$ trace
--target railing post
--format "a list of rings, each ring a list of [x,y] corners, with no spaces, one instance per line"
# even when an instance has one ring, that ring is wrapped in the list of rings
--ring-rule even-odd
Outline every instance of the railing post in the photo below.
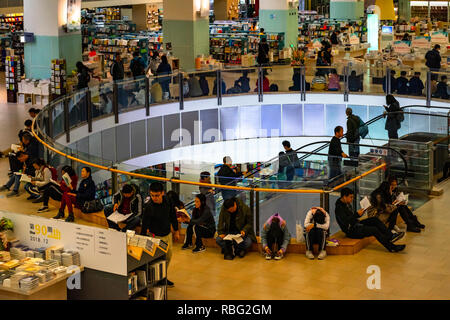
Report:
[[[252,189],[250,192],[250,210],[253,216],[256,216],[255,209],[255,191]],[[256,222],[253,226],[255,231],[256,231]]]
[[[113,195],[117,193],[118,191],[118,174],[115,172],[111,172],[112,184],[111,182],[112,193]],[[114,166],[110,167],[113,169],[117,169],[118,168]]]
[[[91,91],[88,89],[87,89],[85,98],[86,98],[87,113],[88,131],[90,134],[92,131],[92,108]]]
[[[184,100],[183,83],[183,73],[181,72],[180,71],[178,75],[179,79],[179,111],[184,110]]]
[[[217,99],[217,103],[219,106],[222,105],[222,87],[221,83],[222,83],[221,75],[221,71],[222,70],[218,69],[216,75],[216,85],[217,93],[216,91]]]
[[[325,205],[321,208],[325,209],[325,211],[329,212],[330,207],[329,206],[329,193],[325,193],[323,194],[324,196],[324,204],[322,205]]]
[[[263,86],[263,69],[264,68],[260,67],[258,69],[258,102],[263,102],[263,91],[264,93]]]
[[[386,94],[391,94],[391,82],[390,71],[391,71],[389,67],[387,67],[386,70]]]
[[[349,75],[349,68],[350,67],[346,66],[344,68],[344,102],[348,102],[349,90],[349,85],[348,81]]]
[[[427,72],[426,89],[426,106],[429,107],[431,106],[431,71],[429,71]]]
[[[67,99],[64,99],[63,109],[64,119],[64,130],[66,134],[66,142],[69,143],[70,141],[70,133],[69,114],[69,107],[68,102],[69,104],[69,98],[65,98]]]
[[[119,115],[118,98],[118,85],[115,81],[113,84],[113,102],[112,100],[113,106],[113,110],[115,118],[115,122],[116,124],[119,123]]]
[[[300,71],[300,75],[301,79],[300,84],[301,97],[301,101],[306,101],[306,70],[305,66],[301,66]]]
[[[150,82],[148,77],[145,77],[145,102],[146,116],[148,117],[150,114],[150,103],[149,99],[150,87]]]
[[[53,108],[49,108],[48,112],[47,123],[47,130],[46,134],[50,137],[53,138]]]
[[[260,224],[260,194],[261,193],[257,192],[255,194],[255,213],[256,235],[259,236],[260,234],[259,226]]]

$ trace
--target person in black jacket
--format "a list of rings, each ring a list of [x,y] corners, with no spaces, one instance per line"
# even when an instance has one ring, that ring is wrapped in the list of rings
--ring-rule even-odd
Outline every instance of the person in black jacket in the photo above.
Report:
[[[112,64],[110,69],[110,73],[113,79],[113,81],[123,80],[124,78],[124,69],[123,62],[122,62],[120,54],[116,54],[115,59],[115,60]]]
[[[11,176],[9,180],[4,186],[0,187],[0,191],[4,191],[8,190],[14,185],[13,191],[7,194],[7,197],[17,196],[19,195],[19,191],[21,176],[20,172],[33,178],[35,174],[35,170],[32,164],[34,159],[31,158],[27,152],[19,151],[16,155],[17,158],[22,167],[14,172]]]
[[[204,96],[208,96],[209,94],[209,85],[205,75],[203,74],[202,73],[199,77],[199,83],[202,91],[202,95]]]
[[[441,76],[441,80],[437,85],[437,89],[434,95],[433,96],[437,98],[444,99],[449,99],[449,96],[447,88],[447,76],[443,75]]]
[[[424,88],[424,85],[421,79],[420,78],[421,73],[419,72],[415,72],[413,77],[409,80],[408,87],[408,93],[409,95],[420,96],[422,95],[422,92]]]
[[[90,80],[90,70],[80,61],[79,60],[76,64],[77,72],[77,78],[78,80],[77,89],[80,90],[88,87],[88,84]]]
[[[346,110],[347,120],[347,128],[346,139],[348,143],[356,144],[354,145],[349,145],[349,153],[350,157],[354,158],[358,158],[360,153],[360,149],[358,144],[360,143],[359,127],[360,125],[359,117],[355,115],[353,115],[353,112],[351,108],[347,108]]]
[[[164,195],[164,186],[159,182],[155,182],[150,185],[150,199],[144,206],[144,211],[142,219],[142,224],[141,235],[146,236],[149,231],[152,235],[152,236],[161,240],[168,244],[168,251],[166,255],[167,261],[167,267],[169,267],[172,255],[173,239],[178,242],[179,236],[178,223],[175,208]],[[175,286],[172,281],[167,280],[167,285],[171,287]]]
[[[440,45],[436,44],[433,49],[427,52],[425,56],[426,62],[426,66],[432,71],[438,71],[441,67],[441,58],[439,50],[440,50]]]
[[[291,147],[291,146],[290,142],[285,140],[282,143],[283,146],[285,151],[284,155],[284,161],[279,162],[285,164],[286,172],[286,180],[288,181],[292,181],[295,175],[295,168],[299,168],[300,166],[299,160],[296,151],[294,151]]]
[[[387,106],[384,106],[386,111],[384,112],[384,116],[387,117],[385,125],[385,129],[388,131],[388,135],[389,139],[398,139],[398,131],[401,127],[401,121],[399,121],[400,113],[401,110],[398,102],[393,95],[386,95],[386,102]]]
[[[158,80],[161,86],[163,93],[163,98],[165,99],[169,99],[170,97],[170,88],[171,78],[170,76],[164,77],[159,77],[165,75],[169,75],[172,73],[172,69],[169,63],[168,62],[167,56],[163,55],[161,58],[161,62],[158,67],[156,71],[156,75],[158,76]]]
[[[265,37],[262,37],[261,41],[258,46],[258,52],[257,61],[258,65],[267,65],[269,62],[269,50],[270,50],[269,46]]]
[[[141,220],[140,220],[142,212],[142,198],[138,191],[137,187],[131,184],[127,184],[123,186],[122,190],[117,193],[113,196],[113,206],[106,207],[104,210],[105,216],[108,217],[115,212],[117,212],[123,215],[127,215],[132,214],[126,220],[122,222],[127,225],[121,229],[117,223],[107,220],[109,227],[115,229],[119,231],[134,230],[140,224]]]
[[[401,71],[401,76],[396,79],[397,89],[397,94],[407,95],[408,93],[408,80],[406,77],[407,72],[405,71]]]
[[[341,161],[342,157],[347,158],[349,157],[343,152],[340,139],[343,137],[343,127],[337,126],[334,130],[335,136],[331,140],[328,153],[329,176],[329,180],[342,174],[341,165]]]
[[[219,182],[219,184],[223,185],[236,186],[237,182],[236,180],[242,176],[242,173],[238,172],[237,169],[232,169],[232,162],[231,157],[227,156],[223,158],[223,164],[221,168],[218,172],[217,175]],[[232,198],[236,196],[237,192],[236,190],[228,189],[221,189],[222,195],[224,201],[228,199]]]
[[[390,73],[390,77],[391,81],[390,86],[390,93],[394,93],[397,89],[397,85],[395,75],[395,70],[391,70]],[[386,93],[387,93],[387,76],[384,76],[382,82],[383,92]]]
[[[335,30],[331,36],[330,39],[332,45],[338,45],[339,43],[338,36],[340,32],[337,30]]]
[[[395,245],[393,242],[399,239],[398,235],[395,235],[387,229],[385,225],[377,218],[370,218],[360,221],[359,219],[364,213],[363,208],[356,212],[354,212],[351,204],[354,198],[354,192],[348,188],[343,188],[341,191],[341,197],[336,201],[335,212],[337,222],[341,229],[346,235],[348,238],[357,239],[362,239],[366,237],[374,236],[385,248],[391,252],[398,252],[405,249],[406,245]]]
[[[182,218],[180,222],[188,223],[189,225],[187,229],[184,244],[181,249],[184,250],[189,249],[192,245],[192,236],[195,235],[196,239],[196,246],[192,252],[197,253],[205,251],[206,249],[202,241],[203,238],[213,238],[216,231],[215,221],[210,209],[206,204],[206,197],[202,194],[198,194],[195,198],[195,207],[192,212],[192,217],[189,221],[188,217]]]
[[[352,70],[350,75],[348,79],[348,83],[350,93],[351,92],[356,92],[363,91],[363,87],[362,82],[359,76],[356,75],[356,71],[354,70]]]
[[[39,142],[29,133],[24,133],[22,137],[23,150],[33,159],[39,158]]]

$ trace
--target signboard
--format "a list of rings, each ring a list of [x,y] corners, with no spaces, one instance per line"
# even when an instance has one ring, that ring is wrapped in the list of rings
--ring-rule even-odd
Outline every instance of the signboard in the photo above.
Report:
[[[350,35],[349,42],[352,45],[361,43],[360,42],[360,38],[359,38],[357,33],[353,33]]]
[[[81,0],[67,0],[67,29],[69,32],[72,31],[77,31],[81,30]]]
[[[126,234],[113,230],[92,227],[56,220],[21,214],[0,211],[0,217],[6,217],[12,220],[14,227],[14,236],[21,243],[34,249],[59,245],[64,246],[64,250],[71,250],[78,251],[80,255],[81,263],[84,267],[125,276],[127,275],[127,251]]]
[[[445,32],[441,31],[431,32],[431,41],[437,43],[448,43],[448,34]]]
[[[383,156],[387,156],[388,154],[388,150],[386,149],[371,148],[370,151],[371,154],[381,155]]]
[[[413,48],[422,48],[429,49],[430,47],[430,45],[429,38],[424,36],[416,36],[412,41],[411,45],[412,45]]]

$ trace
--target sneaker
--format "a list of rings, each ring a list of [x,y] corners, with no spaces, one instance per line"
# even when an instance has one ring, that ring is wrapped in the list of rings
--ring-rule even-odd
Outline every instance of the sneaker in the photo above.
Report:
[[[318,257],[319,260],[323,260],[325,259],[327,255],[326,250],[322,250],[319,254]]]
[[[311,251],[307,251],[306,253],[306,257],[311,260],[314,260],[315,258],[312,252]]]
[[[39,197],[32,201],[32,203],[39,203],[44,201],[43,196],[39,196]]]
[[[199,247],[197,247],[192,250],[193,253],[198,253],[206,251],[206,248],[203,246]]]
[[[267,251],[264,255],[266,260],[271,260],[272,259],[272,255],[267,253]]]
[[[230,254],[226,254],[225,256],[224,254],[224,259],[227,260],[233,260],[234,258],[234,256]]]
[[[25,200],[31,200],[36,199],[35,196],[32,195],[26,198],[28,199]]]
[[[6,186],[4,185],[0,187],[0,192],[7,191],[9,191],[9,188]]]
[[[408,232],[419,233],[421,232],[421,229],[418,227],[411,225],[407,227],[407,230]]]
[[[405,235],[405,233],[403,232],[399,232],[394,234],[393,234],[392,238],[390,242],[392,243],[396,243],[394,242],[401,240]]]
[[[394,233],[398,233],[401,232],[400,228],[396,225],[394,225],[393,230],[390,230]]]
[[[57,219],[55,220],[59,219],[63,219],[65,216],[63,212],[59,211],[58,210],[58,214],[54,217],[51,219]]]
[[[240,250],[238,254],[239,257],[241,258],[245,257],[246,253],[246,250]]]
[[[44,206],[37,210],[38,211],[38,213],[47,212],[49,211],[49,207],[48,206]]]
[[[420,223],[420,222],[417,221],[416,226],[417,224],[417,227],[421,229],[425,229],[425,225]]]
[[[390,249],[388,250],[391,252],[399,252],[405,249],[406,247],[406,245],[402,244],[404,245],[392,245],[394,246]]]
[[[279,253],[277,252],[274,258],[276,260],[281,260],[284,256],[284,254],[283,253]]]
[[[169,288],[173,288],[174,287],[174,283],[167,279],[167,287]]]
[[[19,192],[17,191],[12,191],[10,192],[5,196],[10,197],[15,197],[19,196]]]
[[[193,245],[191,244],[185,243],[181,248],[182,250],[186,250],[193,247]]]
[[[65,222],[70,222],[68,223],[74,222],[74,216],[73,215],[69,215],[65,220]]]

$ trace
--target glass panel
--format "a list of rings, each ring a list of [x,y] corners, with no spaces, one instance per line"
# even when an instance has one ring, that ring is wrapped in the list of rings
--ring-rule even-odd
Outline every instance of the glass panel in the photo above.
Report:
[[[324,114],[324,105],[320,104],[304,104],[304,129],[303,134],[309,136],[323,136],[327,134],[324,128],[325,119]]]
[[[261,127],[262,131],[259,137],[279,137],[281,133],[281,105],[261,105]]]
[[[303,112],[301,104],[286,104],[282,106],[282,136],[286,137],[291,136],[301,136],[303,133]]]
[[[239,108],[240,127],[239,134],[239,138],[256,138],[259,136],[261,124],[261,106],[244,106]]]
[[[239,107],[228,107],[220,109],[220,128],[221,132],[222,140],[231,140],[239,138]]]

